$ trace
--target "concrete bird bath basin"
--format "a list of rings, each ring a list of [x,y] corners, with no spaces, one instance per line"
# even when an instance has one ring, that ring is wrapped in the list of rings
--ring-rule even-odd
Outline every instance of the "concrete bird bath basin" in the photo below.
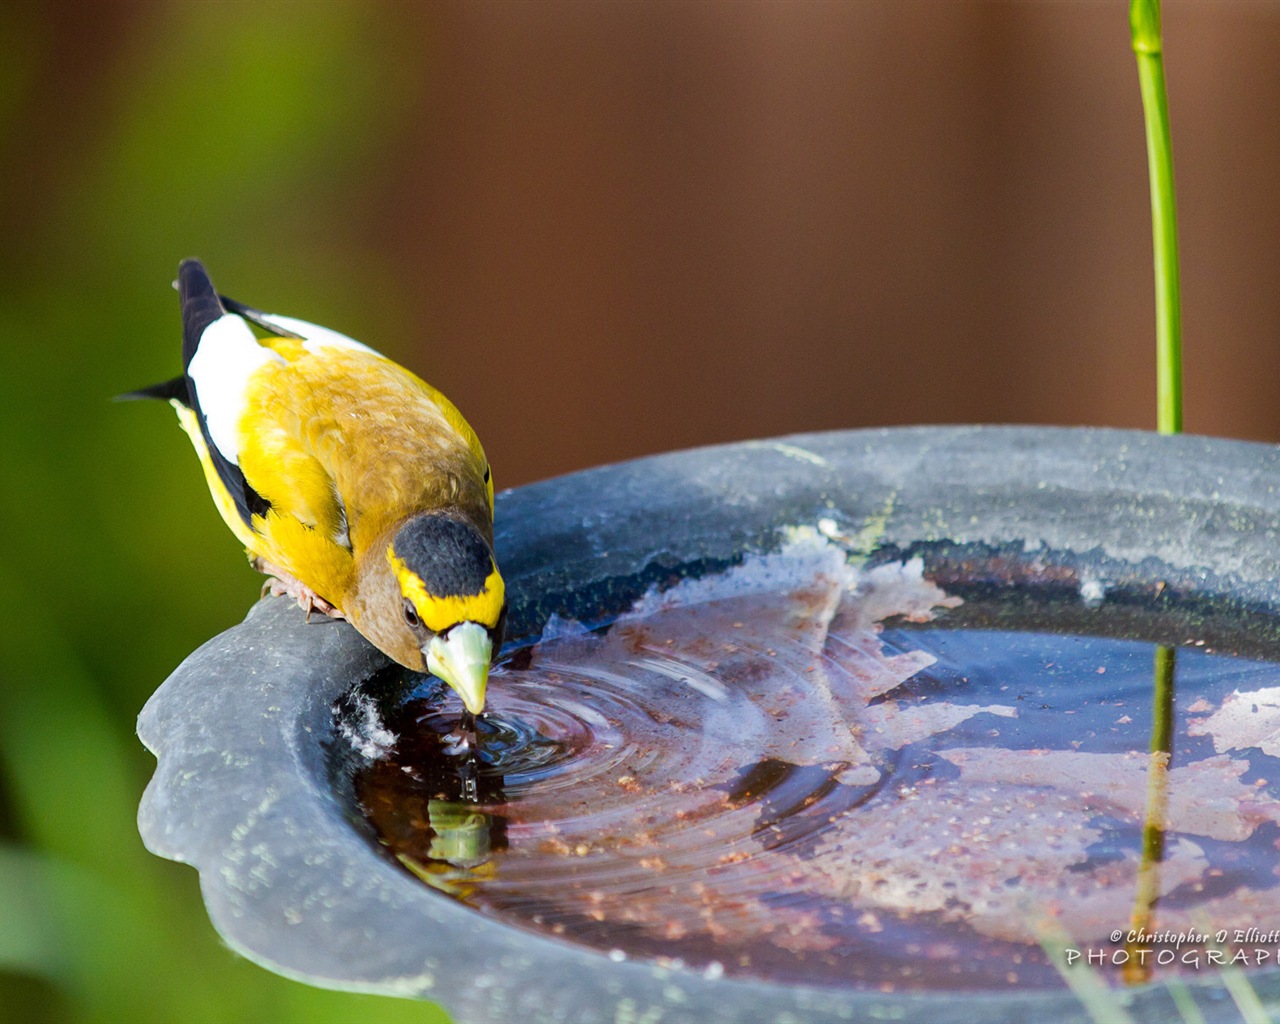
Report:
[[[141,712],[138,734],[159,760],[138,817],[149,849],[197,868],[212,923],[235,950],[275,972],[322,986],[436,1000],[462,1021],[1085,1020],[1086,1012],[1049,964],[1040,944],[1052,931],[1142,1020],[1178,1019],[1168,982],[1186,986],[1208,1020],[1239,1019],[1215,966],[1183,959],[1126,988],[1114,963],[1135,948],[1108,935],[1129,928],[1148,786],[1150,652],[1157,643],[1180,649],[1166,835],[1156,883],[1155,926],[1280,929],[1274,842],[1280,836],[1279,757],[1280,647],[1280,452],[1268,445],[1106,430],[954,427],[813,434],[675,453],[574,474],[499,496],[497,547],[512,600],[507,665],[493,677],[488,763],[458,749],[439,693],[392,667],[344,623],[310,623],[285,600],[270,599],[183,662]],[[1250,939],[1246,974],[1264,1003],[1280,997],[1266,934]],[[1164,943],[1176,958],[1200,946],[1189,941]]]

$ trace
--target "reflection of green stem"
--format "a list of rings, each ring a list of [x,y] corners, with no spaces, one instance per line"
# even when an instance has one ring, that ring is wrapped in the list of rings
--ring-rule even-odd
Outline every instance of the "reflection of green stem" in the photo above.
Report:
[[[1180,295],[1175,205],[1170,131],[1163,64],[1159,0],[1130,0],[1130,19],[1132,44],[1137,60],[1146,131],[1152,210],[1156,303],[1157,355],[1157,418],[1159,432],[1168,434],[1182,432],[1182,392]]]
[[[1144,818],[1142,855],[1130,928],[1136,932],[1153,932],[1153,917],[1160,890],[1160,866],[1165,852],[1165,827],[1168,803],[1168,774],[1172,753],[1176,660],[1176,648],[1159,644],[1155,653],[1153,680],[1153,713],[1147,786],[1147,800]],[[1132,952],[1143,943],[1129,943],[1131,955],[1125,966],[1124,976],[1127,983],[1140,983],[1149,980],[1152,965],[1142,963]]]
[[[1166,755],[1166,762],[1171,755],[1173,735],[1173,711],[1176,665],[1176,648],[1166,645],[1158,645],[1155,654],[1153,682],[1154,702],[1150,750],[1152,754],[1162,753]]]

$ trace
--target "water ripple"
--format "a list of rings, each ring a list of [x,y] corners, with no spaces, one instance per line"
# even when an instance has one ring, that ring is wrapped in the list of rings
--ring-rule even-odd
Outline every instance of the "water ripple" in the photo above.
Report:
[[[880,621],[901,609],[914,622],[955,603],[921,577],[917,563],[859,573],[830,543],[797,544],[779,556],[648,598],[608,627],[590,635],[559,622],[548,638],[495,672],[477,746],[463,749],[452,738],[460,715],[456,700],[412,698],[388,712],[386,725],[401,738],[391,755],[369,762],[355,779],[358,799],[384,845],[423,880],[486,913],[609,951],[778,980],[904,988],[1054,985],[1057,977],[1038,952],[1035,918],[1048,905],[1079,940],[1109,932],[1129,920],[1146,788],[1145,704],[1152,646],[1092,638],[885,628]],[[1280,834],[1280,806],[1243,760],[1213,755],[1188,717],[1180,730],[1189,799],[1177,804],[1164,875],[1168,890],[1212,877],[1227,843]],[[1275,664],[1217,659],[1230,666],[1221,684],[1187,661],[1198,699],[1210,710],[1228,688],[1276,682]],[[1254,865],[1236,852],[1228,856],[1252,925],[1262,906],[1280,908],[1265,848]],[[1227,917],[1238,911],[1225,897],[1210,909]]]

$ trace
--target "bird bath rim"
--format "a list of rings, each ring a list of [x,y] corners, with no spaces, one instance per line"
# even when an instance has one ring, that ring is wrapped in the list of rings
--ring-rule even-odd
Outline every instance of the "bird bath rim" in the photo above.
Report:
[[[383,856],[335,787],[330,747],[334,701],[387,662],[344,623],[307,623],[283,600],[256,604],[245,621],[195,651],[154,695],[139,717],[139,735],[159,760],[139,813],[139,829],[152,852],[197,867],[211,920],[233,948],[278,973],[325,987],[438,1000],[460,1020],[737,1020],[833,1020],[929,1017],[932,1021],[1085,1017],[1070,993],[894,994],[761,983],[612,957],[498,923],[432,891]],[[533,637],[552,613],[587,618],[620,610],[650,586],[681,573],[699,574],[776,544],[780,527],[825,521],[888,556],[936,544],[1017,552],[1120,587],[1154,579],[1189,592],[1227,595],[1244,606],[1280,606],[1273,553],[1280,530],[1280,449],[1255,443],[1095,429],[1004,427],[919,427],[800,435],[671,453],[572,474],[499,495],[496,544],[513,603],[508,629],[514,639]],[[1133,991],[1132,1015],[1160,1020],[1174,1009],[1165,989],[1157,985]],[[1254,976],[1255,985],[1275,985],[1270,972]]]

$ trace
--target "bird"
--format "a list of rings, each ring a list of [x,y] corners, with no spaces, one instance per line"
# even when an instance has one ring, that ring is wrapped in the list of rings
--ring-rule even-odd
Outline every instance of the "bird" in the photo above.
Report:
[[[494,490],[490,467],[476,433],[446,396],[397,363],[342,333],[295,318],[263,312],[220,295],[199,259],[182,260],[177,279],[183,330],[183,374],[119,397],[169,401],[203,466],[205,479],[222,519],[243,545],[253,567],[269,577],[262,591],[291,596],[308,612],[346,620],[380,651],[411,670],[434,674],[455,691],[472,716],[483,711],[491,661],[502,642],[507,612],[506,590],[493,547]]]

